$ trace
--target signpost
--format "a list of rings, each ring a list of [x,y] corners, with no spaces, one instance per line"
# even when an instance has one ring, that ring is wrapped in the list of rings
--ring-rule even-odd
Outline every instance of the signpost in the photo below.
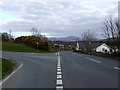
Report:
[[[38,51],[38,46],[39,42],[37,42],[37,49]]]

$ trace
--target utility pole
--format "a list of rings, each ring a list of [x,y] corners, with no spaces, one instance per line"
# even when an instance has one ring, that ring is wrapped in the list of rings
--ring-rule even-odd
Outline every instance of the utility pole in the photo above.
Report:
[[[12,37],[11,32],[12,32],[10,28],[9,33],[10,34],[8,34],[10,41]]]

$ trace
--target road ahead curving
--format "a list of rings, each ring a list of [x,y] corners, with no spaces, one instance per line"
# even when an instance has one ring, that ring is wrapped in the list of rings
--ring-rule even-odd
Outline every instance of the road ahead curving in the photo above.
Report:
[[[47,54],[42,54],[44,53],[39,54],[38,52],[38,54],[34,53],[28,53],[12,52],[3,52],[3,57],[7,57],[10,58],[15,59],[23,63],[23,66],[13,75],[5,82],[3,84],[3,88],[55,88],[56,86],[55,81],[56,83],[56,71],[57,57],[55,53]]]
[[[110,60],[108,59],[95,56],[88,55],[77,53],[64,51],[60,51],[60,56],[61,54],[60,60],[61,66],[62,80],[62,84],[64,88],[118,88],[118,73],[119,69],[118,64],[119,62],[114,60]],[[5,82],[3,84],[3,88],[56,88],[57,70],[57,66],[58,58],[56,54],[57,53],[29,53],[11,52],[3,52],[3,57],[5,57],[15,59],[23,63],[23,66],[13,75]]]

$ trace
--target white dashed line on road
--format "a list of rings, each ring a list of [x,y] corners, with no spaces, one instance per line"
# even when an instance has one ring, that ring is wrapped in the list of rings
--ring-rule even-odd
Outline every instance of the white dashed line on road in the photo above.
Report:
[[[63,83],[62,84],[62,79],[59,80],[58,79],[56,84],[58,85],[62,85]]]
[[[57,85],[56,90],[63,90],[63,86],[58,86]]]
[[[58,67],[61,67],[59,64]]]
[[[60,88],[60,89],[64,87],[62,86],[58,86],[55,88]]]
[[[115,69],[120,70],[120,68],[116,67],[114,67]]]
[[[57,75],[57,79],[58,79],[62,78],[62,75]]]
[[[61,67],[56,67],[59,69],[61,69]]]
[[[56,90],[63,90],[63,86],[62,75],[61,65],[60,61],[61,61],[60,57],[60,53],[58,51],[58,55],[57,53],[58,57],[57,70],[57,75],[56,86]]]
[[[61,71],[61,69],[57,69],[57,71]]]
[[[57,72],[57,74],[63,74],[61,72]]]
[[[87,59],[98,63],[102,63],[101,62],[90,58],[86,57]]]

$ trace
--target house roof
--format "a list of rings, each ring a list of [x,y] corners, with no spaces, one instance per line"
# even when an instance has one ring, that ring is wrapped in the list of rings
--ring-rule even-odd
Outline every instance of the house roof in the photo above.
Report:
[[[90,44],[89,44],[91,49],[97,48],[99,46],[103,44],[104,43],[92,43]],[[82,48],[87,48],[88,46],[88,44],[84,42],[79,42],[79,47]]]
[[[100,45],[104,45],[109,48],[112,49],[116,49],[118,47],[116,46],[112,46],[108,45],[105,43],[91,43],[90,46],[91,49],[94,49],[100,46]],[[82,48],[88,48],[88,43],[83,42],[79,42],[79,47]]]

